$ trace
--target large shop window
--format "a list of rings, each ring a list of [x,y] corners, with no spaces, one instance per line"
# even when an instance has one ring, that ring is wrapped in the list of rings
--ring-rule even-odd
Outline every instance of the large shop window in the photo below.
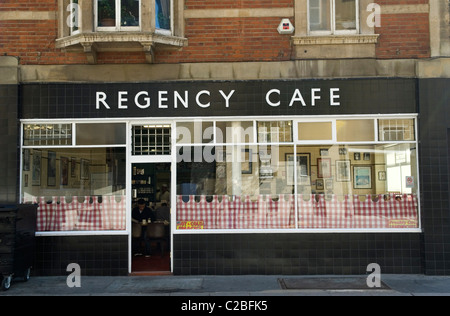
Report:
[[[126,149],[124,145],[126,136],[126,124],[24,124],[24,145],[22,151],[22,202],[27,203],[34,203],[38,205],[37,224],[37,232],[86,231],[126,231],[126,175]],[[72,131],[77,131],[76,135],[72,138]],[[64,140],[70,137],[70,142]],[[76,140],[72,146],[72,139]]]
[[[256,230],[293,230],[298,231],[312,229],[333,230],[402,230],[419,228],[417,168],[417,147],[414,129],[416,119],[387,120],[353,119],[333,119],[318,121],[292,121],[211,122],[182,123],[177,124],[177,179],[176,202],[177,230],[235,230],[239,229]]]

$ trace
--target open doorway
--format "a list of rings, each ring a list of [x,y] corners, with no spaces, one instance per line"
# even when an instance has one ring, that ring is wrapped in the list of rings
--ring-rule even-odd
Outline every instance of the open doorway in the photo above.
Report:
[[[170,256],[171,248],[170,205],[171,163],[136,163],[132,165],[132,273],[137,274],[147,274],[170,273],[171,269]]]

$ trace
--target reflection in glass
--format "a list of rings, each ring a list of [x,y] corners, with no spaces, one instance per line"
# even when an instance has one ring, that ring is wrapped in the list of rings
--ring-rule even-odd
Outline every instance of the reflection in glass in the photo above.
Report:
[[[117,26],[116,25],[116,11],[115,0],[98,0],[98,26],[105,27]]]
[[[156,5],[156,28],[166,30],[171,30],[171,0],[157,0],[155,1]]]
[[[356,30],[356,0],[335,0],[335,25],[336,30]]]
[[[37,231],[103,230],[124,230],[126,226],[125,208],[126,210],[125,196],[126,152],[124,148],[77,148],[55,149],[50,150],[42,149],[24,149],[23,158],[22,202],[27,203],[38,203],[38,218]]]
[[[121,26],[139,26],[140,6],[140,2],[137,0],[121,0]]]
[[[331,31],[331,22],[330,24],[331,18],[331,0],[309,0],[309,13],[310,31]]]

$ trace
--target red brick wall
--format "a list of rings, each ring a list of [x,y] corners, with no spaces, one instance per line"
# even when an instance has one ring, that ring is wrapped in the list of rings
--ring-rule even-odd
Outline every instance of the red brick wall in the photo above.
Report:
[[[203,62],[266,61],[283,61],[292,59],[291,35],[279,35],[276,29],[282,19],[266,17],[268,18],[225,18],[185,19],[185,34],[190,44],[181,50],[157,50],[155,55],[156,63]],[[68,53],[55,48],[55,41],[57,37],[57,20],[42,21],[17,20],[15,21],[0,21],[0,55],[6,54],[20,57],[21,64],[87,64],[87,59],[83,53]],[[430,56],[428,14],[396,14],[394,15],[382,15],[381,27],[375,30],[380,36],[376,49],[377,58],[422,58]],[[185,0],[185,9],[215,9],[219,10],[237,8],[282,8],[294,6],[294,0]],[[20,10],[57,11],[57,0],[0,0],[0,11]],[[98,64],[115,63],[145,63],[144,53],[108,53],[98,53]],[[390,4],[426,4],[429,0],[379,0],[375,2],[382,6]],[[293,23],[295,17],[289,17]]]
[[[189,46],[178,52],[173,53],[168,51],[158,51],[156,55],[157,62],[201,62],[205,61],[216,62],[220,61],[224,62],[229,61],[259,61],[290,60],[292,51],[290,43],[291,35],[281,35],[277,32],[277,28],[280,22],[280,18],[220,18],[218,19],[190,19],[186,21],[186,36],[189,41]]]
[[[382,59],[387,58],[425,58],[430,57],[430,41],[429,18],[428,14],[390,14],[388,15],[382,15],[381,27],[376,29],[376,33],[380,34],[379,41],[376,48],[376,57]]]

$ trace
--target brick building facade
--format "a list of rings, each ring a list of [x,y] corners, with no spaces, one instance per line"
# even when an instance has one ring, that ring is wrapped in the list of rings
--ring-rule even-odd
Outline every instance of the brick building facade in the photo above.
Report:
[[[78,262],[88,275],[120,275],[140,272],[132,252],[133,238],[132,209],[139,196],[157,208],[161,203],[162,186],[170,188],[171,224],[166,230],[172,253],[164,268],[144,267],[179,274],[362,274],[369,263],[378,263],[384,273],[450,274],[450,259],[448,159],[449,155],[448,88],[450,71],[449,14],[448,1],[431,0],[316,0],[250,1],[180,0],[40,0],[17,1],[5,0],[0,3],[0,98],[4,150],[0,156],[0,202],[39,203],[38,243],[35,273],[43,275],[65,274],[67,263]],[[212,152],[216,160],[184,161],[187,151],[199,149]],[[402,206],[378,200],[389,197],[403,199]],[[142,136],[150,130],[156,138],[144,142]],[[244,162],[235,159],[241,145]],[[112,22],[102,21],[110,10]],[[189,198],[199,204],[187,207]],[[310,197],[317,202],[303,206]]]

